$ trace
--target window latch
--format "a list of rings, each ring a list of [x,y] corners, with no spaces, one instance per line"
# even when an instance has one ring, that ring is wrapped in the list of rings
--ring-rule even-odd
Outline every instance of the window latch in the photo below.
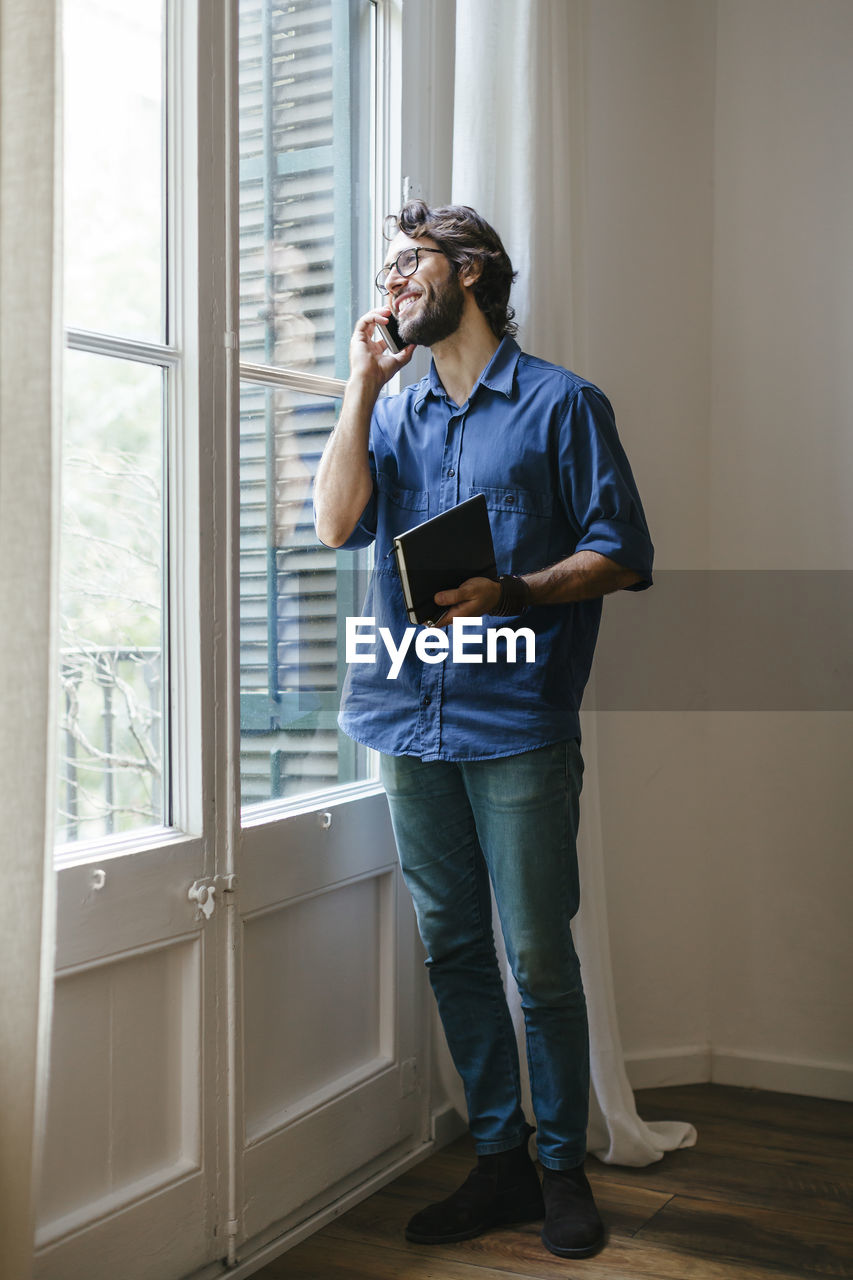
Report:
[[[220,894],[235,893],[237,880],[235,875],[223,875],[196,880],[190,887],[188,891],[188,899],[196,904],[196,912],[195,919],[198,921],[202,919],[209,920],[215,911],[217,899],[216,894],[218,889]]]

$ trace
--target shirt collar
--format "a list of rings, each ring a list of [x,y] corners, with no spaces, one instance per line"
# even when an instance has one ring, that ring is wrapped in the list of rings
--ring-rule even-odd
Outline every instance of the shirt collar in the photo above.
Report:
[[[470,393],[469,402],[474,396],[479,386],[483,385],[510,398],[512,394],[517,363],[521,353],[518,345],[512,337],[507,335],[502,340]],[[446,393],[438,375],[434,360],[430,364],[429,374],[423,380],[414,407],[418,411],[429,395],[439,398],[446,397]]]

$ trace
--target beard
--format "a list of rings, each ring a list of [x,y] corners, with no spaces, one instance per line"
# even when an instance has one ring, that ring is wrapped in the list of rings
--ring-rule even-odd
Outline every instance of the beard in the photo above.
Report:
[[[403,318],[398,325],[401,338],[405,344],[415,344],[429,347],[453,334],[459,326],[464,309],[464,292],[453,270],[445,283],[433,288],[431,294],[424,293],[416,314],[409,319]]]

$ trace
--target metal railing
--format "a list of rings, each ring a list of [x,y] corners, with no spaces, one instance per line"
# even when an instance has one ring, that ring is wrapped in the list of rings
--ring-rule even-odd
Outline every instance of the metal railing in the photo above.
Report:
[[[61,650],[60,678],[63,703],[60,728],[59,794],[57,839],[66,843],[80,839],[83,834],[98,837],[141,826],[155,825],[163,822],[163,755],[162,656],[160,647],[116,647],[106,646]]]

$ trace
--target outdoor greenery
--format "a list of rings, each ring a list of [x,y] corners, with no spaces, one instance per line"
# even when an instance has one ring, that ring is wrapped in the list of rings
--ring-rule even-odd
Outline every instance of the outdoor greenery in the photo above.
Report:
[[[60,840],[109,833],[161,821],[162,723],[161,691],[162,559],[161,369],[73,351],[66,356],[60,617],[61,703],[59,787]]]

